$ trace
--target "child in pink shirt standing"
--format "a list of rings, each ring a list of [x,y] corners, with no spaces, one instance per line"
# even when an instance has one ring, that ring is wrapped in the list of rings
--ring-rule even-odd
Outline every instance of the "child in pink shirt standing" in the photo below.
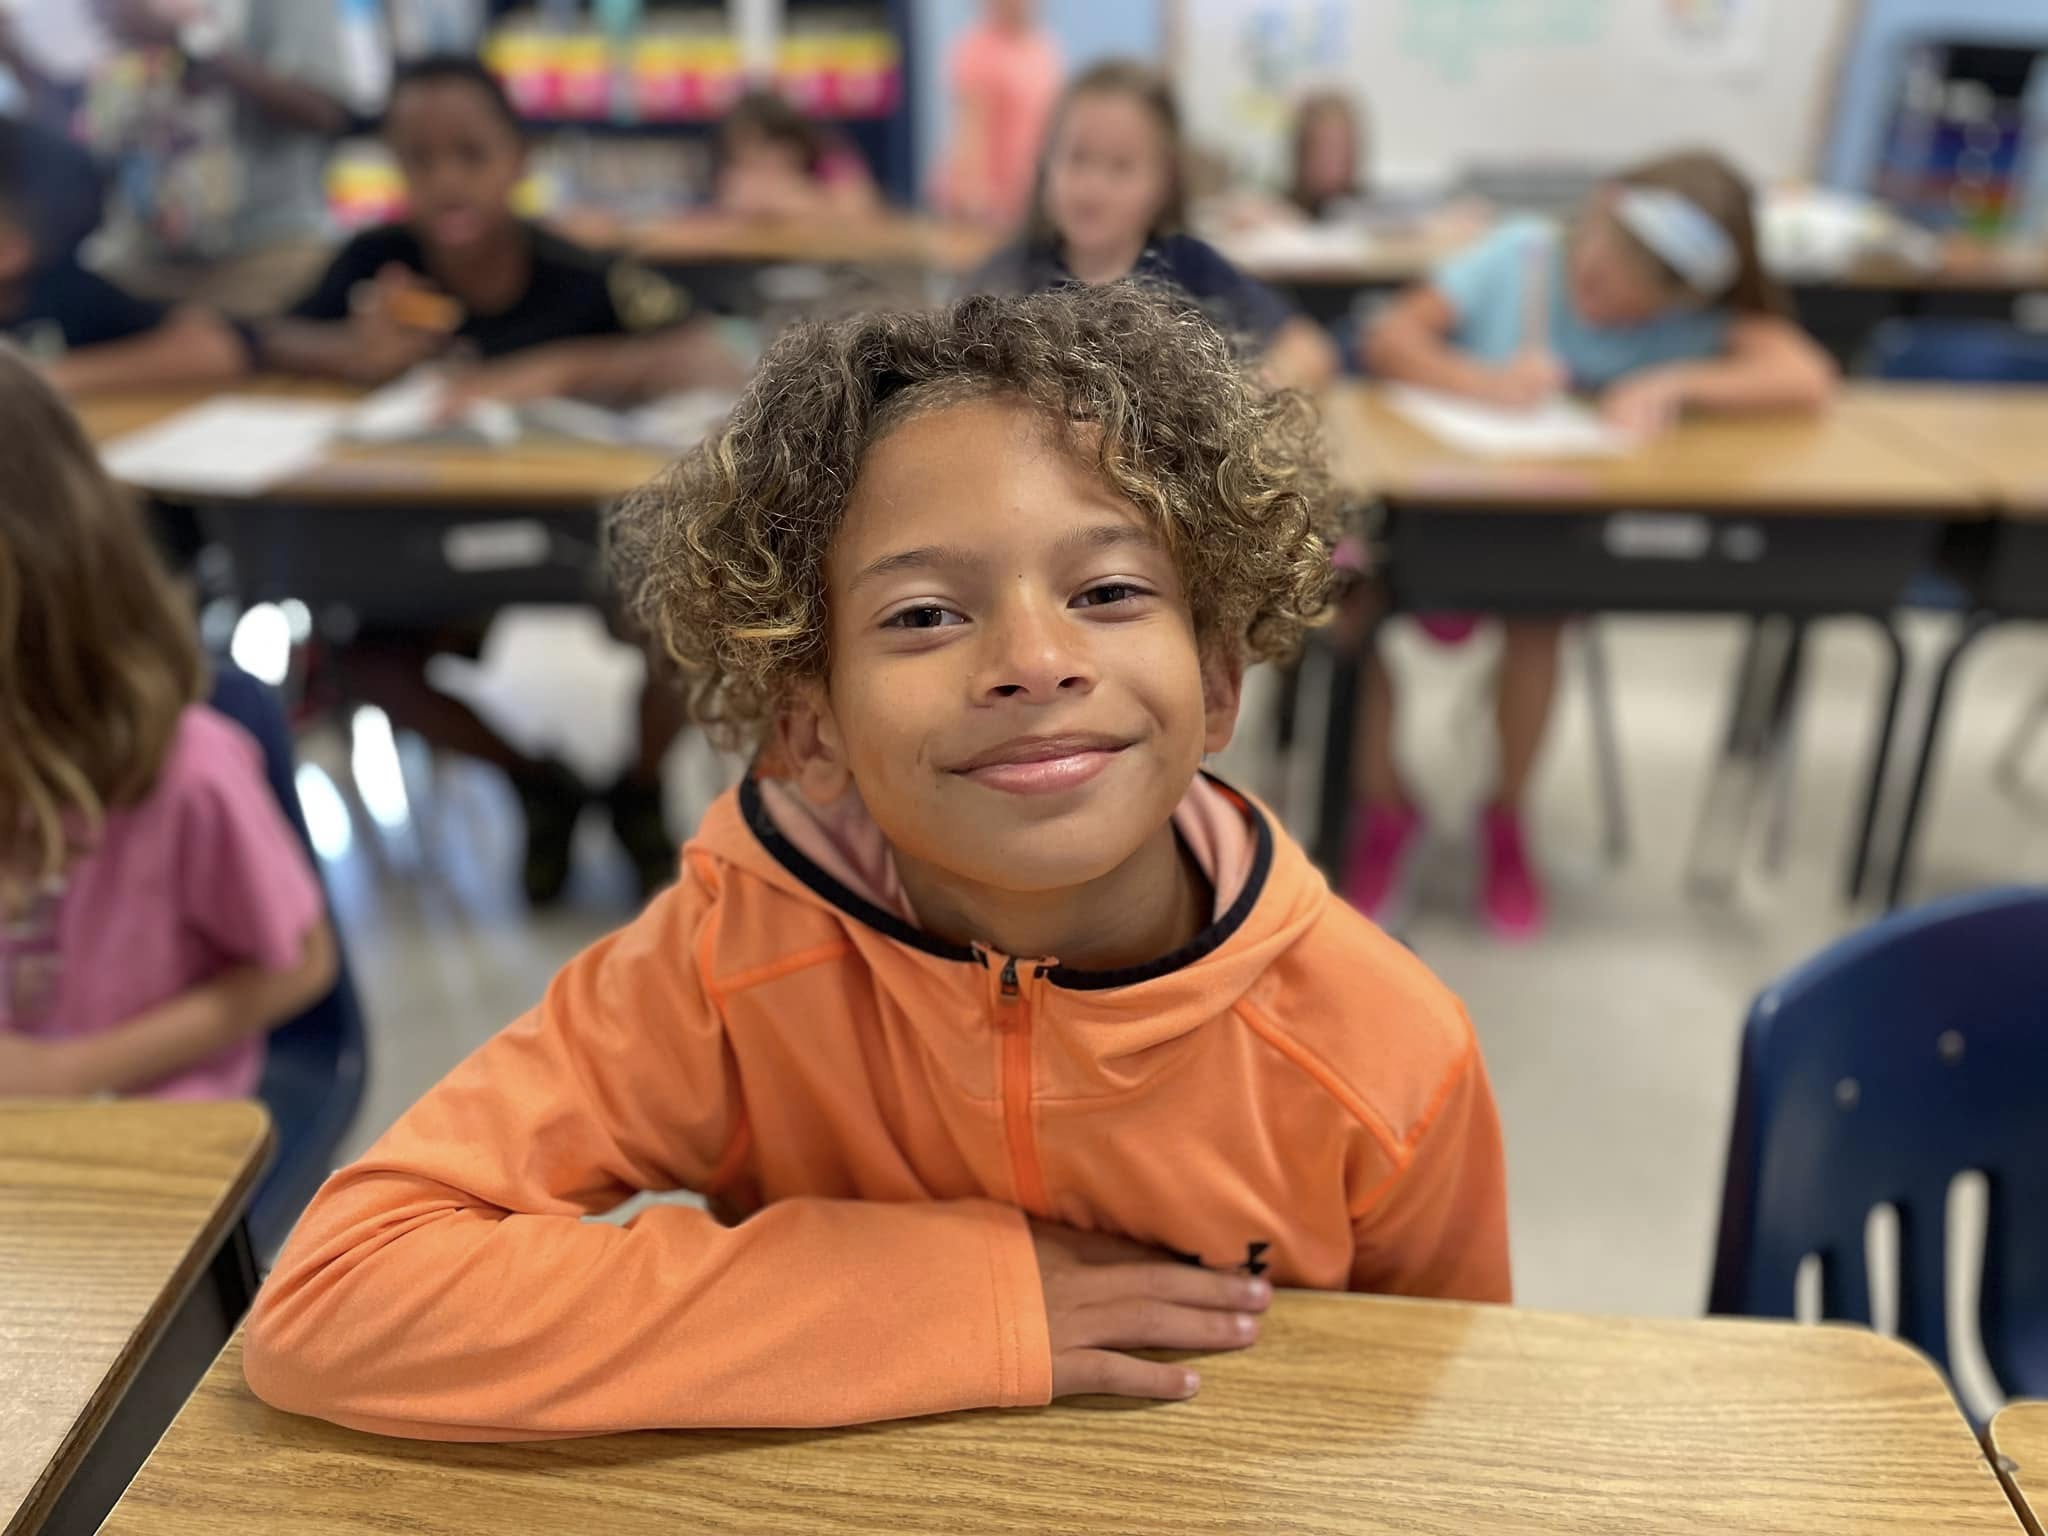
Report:
[[[1037,23],[1035,0],[988,0],[982,21],[958,39],[948,69],[955,110],[951,140],[937,180],[936,199],[943,212],[1003,229],[1020,226],[1032,202],[1034,176],[1050,118],[1061,87],[1063,67],[1055,42]]]
[[[131,499],[107,478],[80,426],[17,351],[0,352],[0,636],[0,1097],[129,1094],[188,1099],[250,1096],[261,1077],[264,1035],[323,996],[336,975],[336,952],[317,881],[264,776],[259,748],[243,731],[199,702],[204,674],[191,622],[156,562]]]

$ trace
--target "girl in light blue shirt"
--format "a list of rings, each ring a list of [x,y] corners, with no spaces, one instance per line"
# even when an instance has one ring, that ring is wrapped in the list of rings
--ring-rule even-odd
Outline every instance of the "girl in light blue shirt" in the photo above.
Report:
[[[1529,219],[1509,221],[1383,310],[1363,339],[1366,365],[1382,377],[1509,406],[1534,406],[1564,389],[1592,394],[1612,423],[1639,436],[1661,431],[1688,410],[1811,410],[1827,402],[1837,377],[1832,361],[1796,324],[1759,256],[1749,184],[1718,154],[1695,152],[1666,156],[1623,173],[1601,187],[1567,228]],[[1562,618],[1508,618],[1496,701],[1500,752],[1495,794],[1481,816],[1481,907],[1490,925],[1504,937],[1527,938],[1541,930],[1545,905],[1523,827],[1522,804],[1552,706]],[[1346,896],[1385,926],[1399,924],[1421,820],[1392,755],[1395,697],[1386,667],[1375,656],[1367,683],[1357,791],[1363,801],[1342,876]],[[1434,615],[1423,620],[1433,635],[1461,639],[1472,621]]]

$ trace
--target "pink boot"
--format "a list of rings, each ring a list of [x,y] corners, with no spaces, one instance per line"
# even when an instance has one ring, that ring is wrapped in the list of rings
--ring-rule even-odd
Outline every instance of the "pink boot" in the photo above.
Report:
[[[1406,922],[1412,902],[1412,855],[1422,827],[1421,816],[1412,806],[1367,805],[1359,809],[1351,833],[1340,886],[1342,896],[1381,927],[1392,931]]]
[[[1498,938],[1512,942],[1531,940],[1541,933],[1545,920],[1545,905],[1540,882],[1530,860],[1520,816],[1510,808],[1493,804],[1482,813],[1480,832],[1482,866],[1480,904],[1485,919]]]

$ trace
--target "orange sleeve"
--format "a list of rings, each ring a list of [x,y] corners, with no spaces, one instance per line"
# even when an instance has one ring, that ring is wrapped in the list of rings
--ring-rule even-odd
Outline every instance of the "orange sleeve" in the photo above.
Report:
[[[1044,1403],[1050,1396],[1050,1351],[1035,1256],[1023,1216],[994,1202],[879,1204],[808,1198],[781,1200],[733,1228],[694,1208],[655,1205],[624,1226],[583,1220],[643,1188],[715,1191],[743,1162],[747,1130],[741,1090],[717,1012],[689,959],[705,923],[716,920],[712,899],[688,873],[682,886],[563,970],[538,1008],[473,1054],[315,1198],[260,1294],[248,1323],[244,1363],[251,1388],[271,1405],[382,1434],[473,1440],[568,1436],[653,1427],[823,1426],[975,1407]]]
[[[1498,1113],[1475,1039],[1446,1079],[1434,1104],[1408,1140],[1406,1162],[1387,1175],[1355,1215],[1351,1289],[1393,1295],[1504,1303],[1511,1300],[1504,1161]]]

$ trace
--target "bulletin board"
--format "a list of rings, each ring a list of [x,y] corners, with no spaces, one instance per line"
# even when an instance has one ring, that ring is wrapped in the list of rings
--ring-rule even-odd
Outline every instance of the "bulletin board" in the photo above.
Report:
[[[1241,173],[1271,180],[1282,168],[1288,103],[1304,89],[1334,85],[1351,89],[1370,107],[1374,178],[1383,184],[1440,183],[1469,163],[1564,161],[1611,165],[1683,145],[1712,144],[1760,179],[1811,175],[1818,160],[1839,54],[1859,0],[1181,0],[1174,64],[1184,112],[1196,141],[1229,157]]]

